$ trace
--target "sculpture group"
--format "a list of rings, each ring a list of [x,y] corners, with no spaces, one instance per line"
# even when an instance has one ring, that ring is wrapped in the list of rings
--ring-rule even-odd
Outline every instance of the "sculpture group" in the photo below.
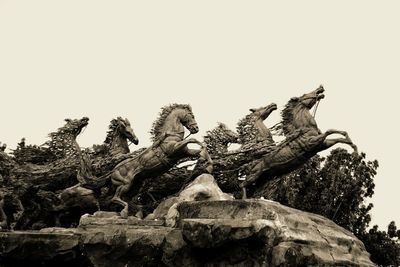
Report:
[[[128,141],[137,145],[139,141],[128,120],[120,117],[112,120],[104,143],[88,149],[81,149],[75,139],[89,123],[89,119],[85,117],[79,120],[66,119],[66,124],[57,131],[50,134],[50,139],[44,146],[26,145],[24,138],[10,156],[1,149],[0,154],[0,227],[25,229],[72,223],[64,221],[66,217],[100,209],[119,211],[123,218],[134,212],[140,217],[143,212],[142,207],[146,205],[153,208],[165,198],[176,193],[193,178],[202,173],[211,173],[223,191],[232,193],[237,197],[251,197],[256,190],[272,179],[293,171],[319,152],[339,143],[349,144],[357,153],[357,149],[345,131],[329,130],[323,133],[319,129],[311,111],[324,97],[324,88],[321,86],[311,92],[298,97],[291,98],[281,112],[282,120],[279,125],[269,128],[263,123],[277,107],[275,103],[259,108],[252,108],[247,116],[239,121],[236,131],[232,131],[224,123],[219,123],[215,129],[208,130],[203,143],[197,139],[185,137],[185,128],[190,134],[196,134],[199,129],[190,105],[174,104],[163,107],[151,130],[153,144],[149,147],[130,152]],[[271,129],[282,132],[286,139],[278,143],[274,141]],[[191,160],[196,160],[195,168],[188,168],[180,163]],[[239,149],[229,150],[229,144],[238,143]],[[332,134],[340,134],[342,138],[327,138]],[[198,144],[198,149],[189,148],[187,144]]]

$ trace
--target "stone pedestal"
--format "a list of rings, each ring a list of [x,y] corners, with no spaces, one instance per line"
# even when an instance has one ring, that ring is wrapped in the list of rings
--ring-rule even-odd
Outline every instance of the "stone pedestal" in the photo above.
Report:
[[[310,266],[375,266],[370,260],[362,242],[349,232],[324,217],[290,208],[271,201],[259,200],[207,200],[176,203],[176,222],[175,227],[166,227],[163,220],[141,220],[134,217],[122,218],[116,213],[108,212],[98,212],[93,215],[85,215],[81,218],[79,227],[67,229],[61,228],[49,228],[38,231],[12,232],[0,232],[0,266],[114,266],[118,267],[133,266]]]

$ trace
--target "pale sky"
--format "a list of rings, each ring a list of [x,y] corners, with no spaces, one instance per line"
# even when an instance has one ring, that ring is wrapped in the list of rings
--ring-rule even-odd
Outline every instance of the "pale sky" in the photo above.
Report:
[[[331,128],[348,131],[352,139],[370,160],[378,159],[380,165],[375,181],[376,185],[372,223],[385,227],[393,219],[400,226],[398,156],[400,150],[398,118],[399,111],[400,29],[400,1],[190,1],[60,1],[48,0],[6,1],[0,0],[0,114],[1,122],[0,141],[7,143],[9,148],[14,148],[21,137],[26,137],[29,144],[43,144],[47,139],[47,134],[63,125],[63,118],[90,117],[89,127],[78,139],[80,146],[86,147],[103,142],[110,119],[120,116],[128,118],[141,142],[139,147],[150,145],[149,130],[162,106],[174,102],[191,104],[201,131],[195,136],[199,139],[220,120],[235,130],[237,121],[248,113],[248,109],[275,102],[279,108],[265,123],[270,127],[280,120],[279,112],[290,97],[299,96],[323,84],[326,90],[326,98],[320,103],[316,118],[320,129],[324,131]]]

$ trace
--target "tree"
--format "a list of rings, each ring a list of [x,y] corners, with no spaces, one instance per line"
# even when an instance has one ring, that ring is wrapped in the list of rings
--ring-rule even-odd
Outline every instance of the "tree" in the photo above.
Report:
[[[378,230],[378,226],[376,225],[372,227],[369,231],[360,235],[359,237],[363,242],[367,250],[371,255],[371,260],[380,265],[381,266],[400,266],[400,245],[394,238],[397,236],[390,236],[396,232],[392,232],[396,227],[393,221],[388,225],[388,232]]]

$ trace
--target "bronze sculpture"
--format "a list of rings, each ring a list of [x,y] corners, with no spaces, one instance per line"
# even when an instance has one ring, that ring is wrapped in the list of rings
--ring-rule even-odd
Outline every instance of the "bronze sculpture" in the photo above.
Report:
[[[338,143],[349,144],[357,153],[357,148],[353,143],[346,132],[332,129],[328,130],[324,133],[320,131],[313,116],[311,115],[310,110],[318,101],[324,98],[324,88],[321,86],[313,91],[300,97],[291,98],[282,112],[282,126],[286,139],[281,143],[271,152],[267,154],[257,161],[252,168],[250,173],[240,185],[243,190],[243,198],[246,198],[246,187],[254,183],[262,177],[271,177],[287,173],[303,164],[307,160],[319,152],[325,150]],[[345,138],[327,139],[330,134],[341,134]]]
[[[226,125],[220,125],[216,128],[208,132],[204,139],[210,154],[214,162],[214,170],[213,174],[220,187],[226,192],[233,193],[237,191],[239,179],[247,175],[251,164],[257,159],[273,150],[276,146],[269,129],[265,126],[264,122],[277,107],[275,103],[270,104],[256,109],[252,108],[248,114],[238,122],[237,129],[237,134],[228,129]],[[230,143],[236,143],[241,144],[239,148],[229,152],[226,145]]]
[[[79,120],[66,119],[65,125],[49,135],[51,139],[45,146],[26,145],[24,138],[10,157],[0,148],[0,174],[7,183],[3,192],[18,192],[7,194],[7,201],[14,201],[18,207],[32,204],[25,201],[32,195],[38,198],[33,201],[43,203],[51,199],[56,207],[50,212],[68,212],[70,206],[80,202],[88,204],[97,209],[98,202],[102,210],[116,209],[110,205],[110,201],[123,207],[120,213],[123,217],[127,217],[129,204],[146,204],[146,213],[164,198],[176,193],[187,183],[202,173],[212,173],[223,191],[233,193],[238,197],[246,197],[246,188],[264,183],[270,179],[294,170],[315,154],[338,143],[348,144],[357,150],[345,131],[329,130],[324,133],[320,131],[310,111],[323,97],[324,88],[320,87],[312,92],[290,100],[282,112],[281,130],[287,138],[279,144],[274,141],[270,129],[263,123],[277,107],[275,103],[255,109],[238,122],[236,133],[222,123],[204,136],[205,144],[193,138],[184,138],[184,127],[192,134],[197,133],[199,129],[189,105],[174,104],[163,107],[159,117],[154,123],[151,131],[153,144],[149,147],[130,152],[128,141],[137,144],[138,140],[128,120],[119,117],[111,121],[104,143],[89,149],[81,149],[75,139],[88,124],[89,119],[85,117]],[[33,221],[43,214],[39,211],[34,214],[24,212],[19,227],[24,228],[32,227]],[[22,193],[15,188],[12,181],[24,181],[28,183],[27,190]],[[194,171],[179,164],[190,160],[197,160]],[[329,134],[342,134],[345,138],[327,139]],[[240,148],[229,151],[228,146],[233,143],[239,144]],[[201,149],[189,149],[187,145],[191,143],[198,144]],[[90,193],[90,197],[80,198],[81,192]],[[92,212],[87,210],[83,207],[81,212]],[[132,199],[124,200],[128,195]],[[16,214],[10,211],[6,214]],[[22,195],[25,200],[21,201]]]

